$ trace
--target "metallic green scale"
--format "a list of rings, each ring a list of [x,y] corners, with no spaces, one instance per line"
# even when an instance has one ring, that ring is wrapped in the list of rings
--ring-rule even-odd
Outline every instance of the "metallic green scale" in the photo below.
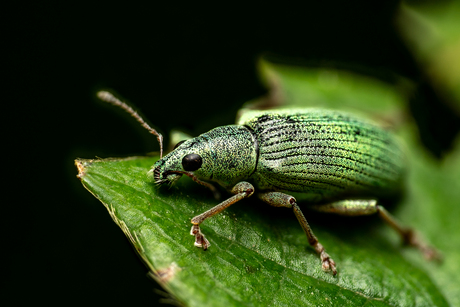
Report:
[[[246,111],[236,125],[219,127],[176,146],[174,150],[154,164],[151,171],[157,184],[172,184],[183,175],[190,177],[196,182],[208,187],[217,195],[217,191],[210,182],[216,182],[233,195],[209,210],[192,218],[191,234],[195,237],[195,246],[206,249],[211,245],[201,231],[199,224],[235,203],[254,194],[269,205],[292,209],[307,237],[309,243],[320,257],[323,270],[337,274],[336,266],[312,231],[297,202],[303,199],[313,210],[351,216],[377,214],[400,234],[406,244],[419,248],[427,258],[439,258],[437,251],[419,240],[413,230],[401,226],[377,201],[396,192],[400,188],[404,169],[404,158],[400,147],[391,134],[368,121],[343,112],[315,109],[298,110]],[[162,149],[162,136],[148,125],[133,109],[107,92],[98,92],[99,98],[122,108],[132,115],[140,124],[156,136]]]
[[[354,196],[386,196],[397,191],[400,187],[403,171],[403,154],[398,143],[391,134],[372,123],[342,112],[316,109],[302,109],[304,110],[250,111],[238,122],[251,128],[257,139],[259,150],[257,169],[252,176],[256,186],[260,189],[265,190],[295,192],[301,192],[305,195],[296,194],[296,198],[313,202],[337,199]]]

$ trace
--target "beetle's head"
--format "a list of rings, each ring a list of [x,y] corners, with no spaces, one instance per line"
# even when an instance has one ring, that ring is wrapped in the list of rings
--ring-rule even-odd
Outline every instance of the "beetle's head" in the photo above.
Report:
[[[228,189],[232,187],[241,180],[249,177],[251,173],[255,170],[257,157],[257,146],[254,145],[254,140],[250,130],[241,126],[231,125],[216,128],[195,138],[179,143],[174,150],[154,164],[152,170],[155,182],[158,184],[172,184],[183,175],[190,176],[194,181],[207,186],[211,186],[202,181],[213,181]]]
[[[208,144],[202,137],[198,137],[185,141],[179,142],[176,146],[173,151],[155,163],[152,168],[153,176],[156,184],[171,184],[178,180],[182,175],[186,175],[195,179],[209,179],[209,169],[212,169],[212,160],[209,156]]]

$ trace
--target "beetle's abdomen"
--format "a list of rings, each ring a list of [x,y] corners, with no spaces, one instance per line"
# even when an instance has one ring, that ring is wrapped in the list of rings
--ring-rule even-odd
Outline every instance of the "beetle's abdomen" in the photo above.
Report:
[[[259,148],[259,157],[255,181],[259,183],[259,188],[263,189],[280,190],[306,193],[310,195],[312,200],[321,200],[327,198],[337,198],[347,195],[382,195],[393,191],[399,186],[403,170],[403,154],[397,142],[390,133],[369,122],[354,117],[346,113],[315,109],[307,109],[300,111],[273,111],[254,117],[244,124],[252,128],[257,137]]]

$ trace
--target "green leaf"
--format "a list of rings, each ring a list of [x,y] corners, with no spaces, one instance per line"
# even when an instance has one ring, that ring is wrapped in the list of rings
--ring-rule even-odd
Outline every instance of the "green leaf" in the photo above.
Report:
[[[347,306],[448,306],[439,288],[421,268],[433,268],[428,272],[442,283],[444,263],[441,267],[419,261],[420,255],[407,251],[401,254],[401,249],[392,231],[375,219],[370,219],[376,223],[357,222],[352,219],[321,218],[315,214],[310,222],[317,236],[337,263],[339,272],[336,277],[322,271],[319,258],[308,245],[304,233],[289,209],[273,208],[253,199],[244,200],[202,224],[202,229],[211,243],[209,250],[204,251],[193,246],[194,238],[189,235],[191,218],[217,204],[209,191],[184,177],[168,190],[158,190],[147,175],[147,171],[157,158],[146,158],[137,157],[125,159],[93,160],[76,160],[80,178],[84,186],[107,207],[112,217],[129,238],[160,284],[185,306],[255,306],[282,305],[317,306],[322,305]],[[408,206],[417,206],[420,196],[416,186]],[[437,235],[429,236],[430,232],[426,236],[444,247],[449,240],[439,241]],[[441,187],[444,180],[452,180],[453,176],[449,177],[437,176],[440,181],[435,184]],[[443,221],[432,221],[434,235]],[[427,213],[419,210],[413,219],[415,225],[419,216]],[[449,276],[458,281],[453,271]],[[425,220],[418,223],[424,226]],[[447,265],[453,265],[449,259]],[[441,211],[449,214],[447,209]]]

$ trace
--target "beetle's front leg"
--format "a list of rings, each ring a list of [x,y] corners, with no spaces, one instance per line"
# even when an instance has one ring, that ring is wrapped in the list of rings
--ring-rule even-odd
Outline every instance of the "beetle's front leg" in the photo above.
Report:
[[[191,222],[193,225],[190,234],[195,236],[195,247],[202,247],[205,251],[210,245],[210,244],[201,231],[199,226],[204,220],[217,214],[227,208],[231,205],[244,198],[250,197],[254,192],[254,187],[250,183],[242,181],[237,184],[232,188],[231,193],[236,194],[207,211],[199,215],[192,218]]]
[[[335,263],[325,251],[324,247],[322,245],[318,240],[312,231],[307,221],[302,212],[296,202],[295,198],[289,195],[279,192],[266,192],[264,193],[258,193],[257,195],[260,199],[269,204],[276,207],[283,207],[292,208],[295,215],[304,231],[307,236],[309,244],[311,245],[320,256],[322,264],[322,269],[325,271],[332,271],[333,275],[337,274],[336,266]]]

